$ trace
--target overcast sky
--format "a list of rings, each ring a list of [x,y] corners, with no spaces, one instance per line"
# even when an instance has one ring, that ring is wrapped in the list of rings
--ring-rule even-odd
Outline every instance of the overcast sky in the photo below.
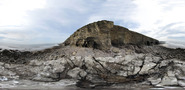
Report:
[[[128,28],[132,30],[163,41],[168,41],[185,42],[185,0],[0,0],[0,43],[30,44],[53,43],[61,43],[78,29],[83,26],[91,22],[94,22],[100,20],[109,20],[114,21],[115,25],[120,25]]]

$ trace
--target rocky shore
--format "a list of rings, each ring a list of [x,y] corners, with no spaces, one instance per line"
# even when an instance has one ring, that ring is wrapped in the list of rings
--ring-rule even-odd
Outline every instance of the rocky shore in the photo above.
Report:
[[[172,49],[160,46],[158,41],[156,40],[129,30],[120,26],[114,26],[113,22],[107,21],[100,21],[88,25],[81,28],[70,37],[63,43],[58,46],[51,48],[39,51],[29,51],[7,50],[0,50],[0,82],[11,80],[30,80],[42,82],[57,82],[64,79],[73,79],[77,80],[76,86],[84,88],[94,88],[103,86],[120,85],[129,84],[142,86],[146,85],[150,87],[163,86],[174,86],[185,87],[185,49]],[[119,33],[113,31],[115,30],[123,30]]]

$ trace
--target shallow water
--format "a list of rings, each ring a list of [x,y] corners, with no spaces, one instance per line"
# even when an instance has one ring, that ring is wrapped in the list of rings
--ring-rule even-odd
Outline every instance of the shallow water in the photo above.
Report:
[[[27,80],[13,80],[9,81],[3,80],[5,81],[0,81],[0,90],[26,90],[24,89],[31,90],[29,89],[34,90],[86,90],[88,89],[80,88],[79,88],[75,86],[76,82],[75,80],[67,79],[63,80],[62,80],[58,82],[39,82]],[[143,88],[137,87],[131,87],[123,86],[125,87],[119,86],[116,86],[112,87],[98,87],[92,90],[185,90],[185,88],[179,87],[169,87],[157,88],[141,87]]]

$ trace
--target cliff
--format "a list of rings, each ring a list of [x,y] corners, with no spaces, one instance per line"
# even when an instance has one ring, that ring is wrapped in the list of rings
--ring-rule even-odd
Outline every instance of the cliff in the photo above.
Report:
[[[117,47],[130,44],[139,45],[155,45],[159,43],[159,41],[155,39],[151,38],[141,34],[131,31],[126,28],[120,26],[114,25],[115,24],[111,21],[110,21],[102,20],[104,21],[100,21],[89,24],[79,29],[67,39],[64,43],[66,46],[68,45],[72,46],[87,47],[99,49],[104,50],[108,50],[113,46]]]

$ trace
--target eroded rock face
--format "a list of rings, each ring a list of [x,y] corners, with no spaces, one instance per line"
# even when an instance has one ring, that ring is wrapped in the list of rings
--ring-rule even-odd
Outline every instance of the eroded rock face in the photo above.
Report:
[[[126,28],[120,26],[114,25],[115,24],[111,21],[102,20],[104,21],[100,21],[89,24],[79,29],[64,42],[65,45],[70,45],[74,46],[87,47],[99,49],[104,50],[109,50],[111,46],[121,46],[127,44],[144,45],[151,45],[158,44],[159,42],[159,41],[149,37],[143,35],[129,30]]]
[[[154,39],[138,33],[136,32],[131,31],[126,28],[120,26],[114,25],[114,27],[110,30],[111,38],[111,44],[114,46],[122,46],[126,44],[142,45],[156,45],[160,42],[159,41]]]
[[[100,21],[98,22],[89,24],[83,27],[78,30],[72,35],[63,43],[66,45],[70,45],[82,47],[87,47],[99,49],[105,50],[110,49],[111,45],[110,34],[110,32],[109,32],[112,27],[113,29],[113,22],[107,21]]]
[[[23,79],[27,79],[35,81],[51,82],[55,81],[55,82],[66,78],[79,80],[76,86],[83,87],[88,87],[92,88],[97,86],[106,85],[125,83],[133,83],[138,84],[136,83],[144,82],[148,85],[161,86],[169,86],[173,85],[178,86],[184,86],[185,74],[185,62],[177,58],[170,58],[168,55],[165,59],[163,55],[156,53],[161,53],[160,51],[156,52],[152,51],[149,52],[144,50],[150,50],[158,48],[162,48],[160,50],[164,47],[157,47],[149,46],[151,47],[146,46],[146,47],[139,48],[146,52],[140,53],[135,52],[136,47],[131,48],[127,48],[121,49],[115,52],[113,48],[111,52],[112,56],[111,55],[105,56],[107,55],[98,56],[94,53],[99,53],[102,51],[98,50],[95,52],[90,53],[91,49],[89,48],[83,48],[69,47],[74,51],[68,52],[72,55],[55,58],[55,56],[48,58],[48,60],[43,60],[35,59],[26,64],[9,64],[4,62],[0,62],[0,76],[1,80]],[[110,54],[110,52],[104,52],[104,54]],[[75,51],[75,55],[72,53]],[[83,55],[80,55],[81,51]],[[66,46],[66,50],[68,49]],[[86,53],[86,55],[83,54]]]

